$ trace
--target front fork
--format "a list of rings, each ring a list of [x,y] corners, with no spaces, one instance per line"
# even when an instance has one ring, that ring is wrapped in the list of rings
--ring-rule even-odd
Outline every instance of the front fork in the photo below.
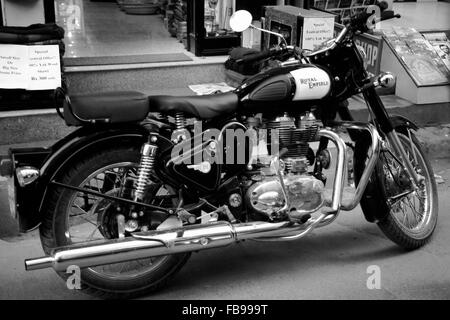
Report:
[[[415,188],[419,187],[423,181],[423,177],[419,176],[415,170],[402,144],[383,104],[374,87],[373,86],[363,91],[363,95],[377,121],[382,132],[386,137],[387,140],[392,148],[393,152],[397,158],[401,160],[403,169],[407,172],[410,178],[411,182]],[[412,152],[414,152],[413,148]]]

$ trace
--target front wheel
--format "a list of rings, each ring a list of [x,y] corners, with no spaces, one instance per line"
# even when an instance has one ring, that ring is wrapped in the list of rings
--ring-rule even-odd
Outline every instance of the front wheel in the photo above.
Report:
[[[58,187],[50,189],[50,193],[46,200],[40,232],[41,240],[44,251],[49,254],[52,248],[95,240],[118,238],[117,225],[117,214],[131,216],[134,211],[132,207],[96,196],[63,188]],[[104,298],[130,298],[157,290],[166,284],[186,262],[191,254],[187,253],[143,259],[82,269],[81,274],[82,289],[87,293]],[[139,145],[133,147],[121,147],[98,149],[71,164],[70,168],[58,179],[63,183],[119,197],[132,199],[134,190],[140,156]],[[178,199],[177,193],[169,187],[159,182],[149,181],[144,202],[160,206],[171,207],[177,203]],[[154,230],[168,217],[162,212],[138,211],[137,218],[128,220],[138,225],[143,230]],[[68,275],[60,272],[60,276],[66,279]]]
[[[384,234],[391,240],[407,250],[417,249],[429,241],[437,224],[438,210],[438,199],[437,188],[432,167],[424,153],[419,142],[413,133],[407,131],[407,129],[397,134],[413,166],[418,174],[424,178],[423,182],[416,190],[412,185],[407,174],[395,156],[387,150],[382,151],[370,183],[361,202],[361,206],[366,216],[383,217],[376,222]],[[361,177],[361,170],[355,170],[356,180]],[[360,167],[361,169],[361,156],[359,156]]]

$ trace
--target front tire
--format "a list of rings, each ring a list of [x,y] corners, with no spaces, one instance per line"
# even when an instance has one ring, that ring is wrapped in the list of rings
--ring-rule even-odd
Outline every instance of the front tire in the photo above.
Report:
[[[110,223],[108,219],[103,219],[107,211],[112,206],[110,201],[86,195],[75,191],[60,187],[51,188],[45,202],[45,207],[43,211],[43,221],[40,227],[41,242],[45,253],[49,254],[53,248],[80,242],[89,235],[84,241],[94,240],[104,238],[117,238],[113,230],[105,230]],[[187,261],[191,254],[187,253],[154,258],[144,259],[117,264],[81,269],[81,276],[82,290],[89,294],[104,298],[130,298],[142,295],[162,288],[180,269]],[[102,189],[107,180],[105,176],[111,177],[115,172],[119,172],[131,175],[136,171],[140,157],[139,146],[133,147],[120,147],[97,150],[92,154],[72,163],[58,180],[63,183],[75,186]],[[93,231],[87,230],[89,223],[95,223],[101,220],[105,222],[100,227],[96,226]],[[165,218],[157,217],[151,228],[156,228],[158,223],[162,222]],[[99,186],[90,182],[99,177],[102,181]],[[68,275],[64,273],[57,273],[65,280]],[[115,219],[110,219],[113,226]],[[82,219],[87,220],[84,225]],[[121,182],[128,180],[122,178]],[[103,209],[102,217],[99,216]],[[76,237],[81,237],[81,241]],[[117,170],[112,168],[121,168]]]
[[[430,240],[437,224],[438,210],[438,197],[437,188],[432,167],[424,153],[420,144],[414,134],[405,129],[397,134],[417,173],[424,177],[424,184],[416,190],[402,197],[395,197],[412,189],[407,174],[393,157],[387,151],[382,151],[380,157],[365,193],[361,201],[361,206],[366,217],[375,217],[375,221],[384,234],[395,243],[407,250],[413,250],[423,246]],[[364,149],[360,146],[355,153],[355,176],[357,183],[362,175],[364,164],[362,153]]]

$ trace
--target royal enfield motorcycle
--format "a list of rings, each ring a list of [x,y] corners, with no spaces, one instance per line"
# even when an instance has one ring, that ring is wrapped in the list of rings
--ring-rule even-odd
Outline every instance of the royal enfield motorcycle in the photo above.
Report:
[[[363,12],[355,15],[336,37],[311,52],[288,45],[279,33],[279,46],[242,58],[242,63],[270,60],[279,62],[278,66],[252,76],[231,92],[205,96],[149,96],[136,92],[119,92],[72,96],[61,91],[58,107],[67,124],[79,128],[49,148],[10,149],[10,158],[2,161],[2,173],[13,177],[14,185],[10,188],[11,208],[24,232],[38,227],[45,257],[24,260],[27,271],[53,267],[63,279],[69,277],[68,268],[75,266],[81,269],[81,286],[86,292],[107,298],[130,297],[160,289],[184,266],[193,251],[222,247],[245,240],[272,241],[292,241],[302,238],[316,228],[331,224],[341,211],[350,211],[360,204],[366,220],[377,224],[388,238],[407,250],[419,248],[428,242],[437,224],[438,206],[437,190],[432,168],[414,134],[418,126],[404,117],[388,115],[376,91],[376,87],[392,85],[394,77],[387,73],[371,77],[364,67],[363,50],[355,45],[354,36],[368,30],[374,22],[372,13]],[[360,94],[366,101],[370,116],[367,122],[354,121],[346,99]],[[238,33],[251,26],[252,17],[247,11],[237,11],[230,20],[231,27]]]

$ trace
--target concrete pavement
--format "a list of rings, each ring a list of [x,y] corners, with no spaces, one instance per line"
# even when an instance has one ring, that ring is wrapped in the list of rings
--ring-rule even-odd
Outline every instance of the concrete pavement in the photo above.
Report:
[[[403,251],[385,237],[375,224],[366,223],[359,207],[351,212],[343,212],[333,224],[318,230],[306,238],[294,242],[268,243],[249,241],[225,248],[195,253],[174,280],[164,290],[142,299],[291,299],[299,300],[308,299],[450,299],[450,293],[450,217],[450,160],[433,160],[434,172],[444,178],[445,183],[438,185],[439,193],[440,217],[433,239],[427,246],[412,252]],[[25,258],[43,255],[37,232],[17,237],[10,237],[0,241],[0,299],[92,299],[92,297],[67,289],[64,282],[51,269],[28,272],[24,271],[23,262]],[[379,266],[381,273],[381,289],[368,290],[366,283],[369,276],[367,268],[373,265]],[[5,214],[2,206],[0,213]]]

